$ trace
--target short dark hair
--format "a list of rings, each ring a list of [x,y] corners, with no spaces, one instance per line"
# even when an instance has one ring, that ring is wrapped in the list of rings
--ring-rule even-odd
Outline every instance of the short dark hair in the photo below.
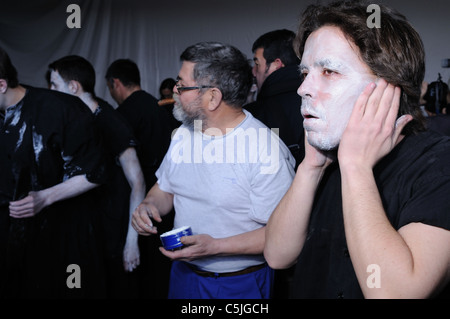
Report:
[[[166,78],[161,82],[159,90],[160,97],[163,98],[163,96],[162,91],[165,89],[169,89],[172,91],[174,87],[176,84],[176,80],[175,80],[172,78]]]
[[[413,117],[402,132],[406,135],[419,132],[425,129],[424,119],[419,104],[422,83],[425,74],[424,49],[422,41],[418,33],[410,24],[405,17],[396,11],[383,5],[379,5],[381,12],[381,28],[369,28],[367,24],[368,15],[367,8],[369,4],[361,1],[337,1],[327,5],[311,5],[304,11],[296,39],[294,41],[294,48],[300,58],[303,53],[306,40],[312,32],[324,26],[337,26],[351,42],[359,48],[361,58],[369,67],[375,75],[402,89],[402,95],[400,105],[399,116],[410,113]]]
[[[4,49],[0,47],[0,78],[5,80],[7,83],[9,87],[14,88],[18,86],[19,84],[18,78],[18,74],[16,69],[12,63],[9,56],[8,55]]]
[[[202,85],[211,85],[218,88],[222,94],[222,99],[231,106],[241,107],[245,103],[253,81],[252,69],[250,65],[249,61],[243,53],[233,46],[216,42],[201,42],[187,48],[180,56],[180,61],[186,61],[195,63],[193,77],[197,84]]]
[[[440,80],[433,82],[428,85],[427,91],[423,97],[426,102],[425,105],[425,109],[431,113],[440,114],[444,111],[442,110],[447,107],[447,95],[449,91],[449,88],[447,84]]]
[[[140,73],[139,69],[136,63],[129,59],[118,59],[111,64],[107,70],[105,78],[109,81],[115,78],[120,80],[124,86],[128,87],[133,86],[140,86],[141,82]]]
[[[84,58],[80,56],[74,55],[70,55],[59,59],[49,64],[49,69],[57,71],[64,80],[64,81],[68,82],[72,80],[78,81],[82,87],[84,91],[89,93],[95,96],[95,90],[96,76],[95,71],[91,63]]]
[[[264,59],[268,65],[278,58],[287,66],[290,65],[298,65],[300,62],[300,60],[296,54],[293,47],[293,41],[295,38],[296,34],[292,31],[285,29],[281,29],[268,32],[260,36],[254,43],[252,47],[253,54],[257,49],[262,48],[264,49],[263,54]]]

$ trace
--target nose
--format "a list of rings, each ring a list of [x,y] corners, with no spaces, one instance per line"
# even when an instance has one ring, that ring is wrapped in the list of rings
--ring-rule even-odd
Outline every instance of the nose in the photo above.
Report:
[[[312,74],[307,74],[301,84],[297,91],[297,94],[301,96],[303,98],[309,97],[313,97],[314,87],[312,83],[314,82],[312,78]]]

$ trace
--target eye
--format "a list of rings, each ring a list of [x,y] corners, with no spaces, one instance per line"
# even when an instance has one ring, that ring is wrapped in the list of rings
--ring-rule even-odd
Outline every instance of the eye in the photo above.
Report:
[[[326,76],[330,76],[335,74],[339,74],[338,73],[332,70],[328,69],[324,69],[323,72],[324,75]]]
[[[306,70],[304,70],[300,72],[300,77],[302,81],[307,77],[308,73]]]

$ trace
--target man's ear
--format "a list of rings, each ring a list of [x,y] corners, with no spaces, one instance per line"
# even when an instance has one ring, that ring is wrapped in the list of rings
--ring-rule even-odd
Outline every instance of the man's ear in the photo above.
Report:
[[[275,70],[277,70],[285,66],[283,62],[282,62],[280,58],[277,58],[271,63],[274,64]]]
[[[212,88],[209,90],[209,94],[208,99],[209,97],[208,105],[208,109],[209,111],[213,111],[218,108],[218,107],[222,101],[222,92],[217,88]]]
[[[68,86],[69,89],[72,94],[77,94],[81,88],[81,86],[79,82],[74,80],[70,80],[72,81],[69,81]]]
[[[0,79],[0,94],[2,94],[6,93],[6,92],[8,88],[8,82],[7,84],[6,80],[2,79]]]

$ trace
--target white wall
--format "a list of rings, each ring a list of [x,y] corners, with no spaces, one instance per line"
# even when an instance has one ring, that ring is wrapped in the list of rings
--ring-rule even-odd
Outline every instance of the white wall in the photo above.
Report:
[[[285,28],[295,31],[302,11],[307,5],[316,2],[312,0],[174,0],[168,1],[120,0],[24,0],[8,1],[2,0],[0,7],[0,46],[4,47],[10,55],[19,72],[20,80],[25,83],[37,86],[46,86],[44,75],[49,63],[65,55],[76,54],[86,57],[95,66],[97,73],[96,93],[113,103],[105,86],[104,75],[109,64],[119,58],[129,58],[136,61],[141,71],[143,88],[158,97],[158,85],[165,77],[176,77],[179,67],[179,55],[187,46],[199,41],[220,41],[235,45],[251,58],[251,45],[258,36],[270,30]],[[426,48],[427,60],[426,81],[431,82],[436,80],[439,71],[447,83],[450,77],[450,69],[441,69],[441,59],[450,58],[450,10],[447,0],[413,0],[385,0],[384,3],[390,5],[406,15],[422,36]],[[66,20],[70,14],[65,11],[70,3],[80,4],[81,12],[81,29],[67,29]]]

